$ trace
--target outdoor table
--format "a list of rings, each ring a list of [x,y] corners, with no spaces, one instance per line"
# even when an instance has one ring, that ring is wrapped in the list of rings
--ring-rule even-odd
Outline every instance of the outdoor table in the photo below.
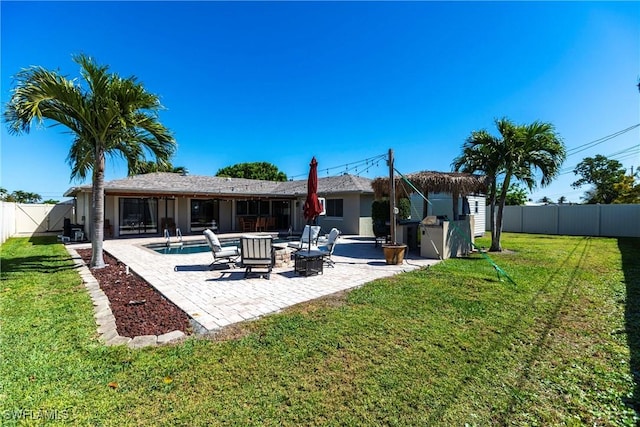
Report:
[[[325,253],[318,250],[313,250],[309,251],[305,250],[301,250],[293,254],[294,256],[295,272],[300,275],[304,276],[308,276],[320,274],[323,274],[323,260]]]

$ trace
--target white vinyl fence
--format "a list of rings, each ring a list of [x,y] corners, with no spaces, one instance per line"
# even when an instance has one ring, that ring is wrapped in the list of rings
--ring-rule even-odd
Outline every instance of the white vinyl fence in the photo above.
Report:
[[[533,206],[505,206],[503,217],[503,231],[539,234],[617,237],[640,237],[640,204],[612,204],[608,205],[555,205]],[[486,218],[487,231],[491,229],[490,214],[490,207],[487,205]]]
[[[15,217],[15,203],[12,203],[0,201],[0,244],[4,243],[8,238],[15,234],[16,230]]]
[[[64,224],[64,218],[73,218],[73,205],[68,203],[52,204],[29,204],[5,202],[0,202],[1,227],[0,234],[2,244],[10,237],[18,235],[21,236],[29,236],[39,234],[62,232]]]

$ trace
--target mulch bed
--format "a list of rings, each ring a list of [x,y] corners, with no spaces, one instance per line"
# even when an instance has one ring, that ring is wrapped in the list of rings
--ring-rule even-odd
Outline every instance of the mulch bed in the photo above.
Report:
[[[161,335],[172,331],[179,330],[187,334],[191,333],[189,319],[185,313],[163,296],[138,275],[132,272],[126,274],[126,266],[119,262],[105,251],[104,256],[106,267],[99,269],[91,269],[91,272],[98,282],[100,287],[109,299],[111,309],[115,317],[118,334],[122,336],[131,337],[146,335]],[[91,249],[78,249],[77,252],[88,266],[91,259]]]

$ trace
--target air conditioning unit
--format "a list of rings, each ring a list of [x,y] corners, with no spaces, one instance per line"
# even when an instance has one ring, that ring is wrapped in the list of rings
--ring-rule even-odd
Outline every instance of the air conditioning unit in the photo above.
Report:
[[[320,214],[321,216],[325,216],[326,214],[326,202],[325,198],[318,198],[319,202],[322,207],[321,213]]]

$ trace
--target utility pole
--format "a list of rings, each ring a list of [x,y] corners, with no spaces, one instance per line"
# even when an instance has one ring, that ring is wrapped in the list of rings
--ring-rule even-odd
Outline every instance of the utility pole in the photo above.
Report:
[[[394,167],[394,156],[393,149],[389,149],[388,160],[389,168],[390,190],[390,225],[391,243],[394,244],[396,243],[396,226],[395,209],[396,211],[395,202],[395,190]]]

